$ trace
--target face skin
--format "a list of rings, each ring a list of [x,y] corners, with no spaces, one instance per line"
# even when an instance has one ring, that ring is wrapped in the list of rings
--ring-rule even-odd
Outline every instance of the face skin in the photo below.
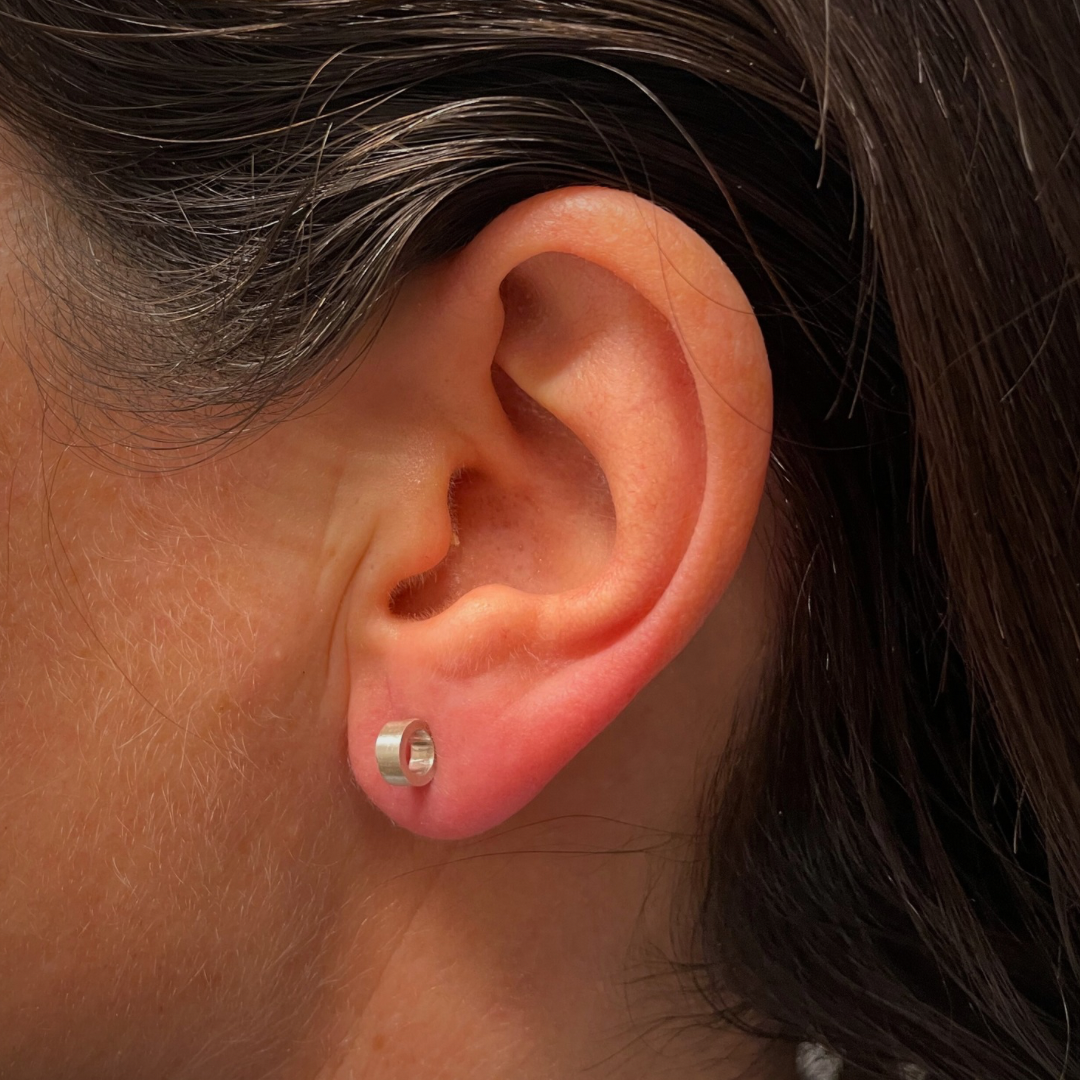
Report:
[[[560,235],[555,258],[604,259],[578,216],[625,213],[605,192],[558,232],[551,202],[489,232],[478,248],[411,281],[367,361],[314,408],[246,445],[182,470],[126,457],[115,447],[75,448],[63,414],[46,412],[28,365],[45,363],[20,313],[35,306],[10,219],[28,195],[10,167],[0,183],[6,208],[0,246],[0,519],[4,541],[0,625],[0,1076],[16,1078],[446,1078],[681,1077],[741,1075],[762,1049],[738,1037],[676,1032],[704,1007],[671,974],[669,960],[691,958],[673,920],[692,930],[690,874],[703,790],[737,708],[763,671],[769,563],[760,499],[762,439],[730,449],[732,421],[707,402],[678,438],[662,417],[695,401],[694,379],[675,363],[669,321],[593,263],[538,262],[516,276],[520,305],[494,344],[526,396],[507,388],[471,398],[469,377],[436,378],[428,334],[481,325],[505,275],[489,268],[521,266],[527,237]],[[431,716],[442,758],[429,794],[383,786],[371,762],[372,731],[396,716]],[[586,338],[628,350],[657,407],[564,405],[559,375],[574,373],[576,401],[588,401],[591,360],[576,351]],[[667,499],[666,462],[711,461],[712,445],[747,467],[723,493],[706,467],[686,528],[653,529],[645,498]],[[605,320],[582,331],[583,309],[560,305],[559,280],[569,273]],[[515,586],[488,596],[496,638],[471,614],[468,634],[454,621],[490,583]],[[461,369],[490,371],[489,341],[455,332]],[[563,603],[556,629],[528,644],[521,626],[539,626],[531,597]],[[455,523],[446,516],[447,479],[469,462],[483,480],[464,486]],[[449,572],[394,593],[394,584],[436,564],[450,548],[462,550]],[[575,434],[521,404],[545,395]],[[504,480],[488,459],[520,454],[520,482]],[[490,433],[492,401],[515,420],[513,438]],[[664,482],[618,480],[619,457]],[[730,331],[686,314],[686,337]],[[570,597],[611,577],[571,619]],[[764,1056],[762,1074],[787,1076],[786,1058]],[[537,769],[515,764],[517,730]],[[503,637],[527,642],[512,654],[498,651]],[[556,372],[529,367],[565,355]]]

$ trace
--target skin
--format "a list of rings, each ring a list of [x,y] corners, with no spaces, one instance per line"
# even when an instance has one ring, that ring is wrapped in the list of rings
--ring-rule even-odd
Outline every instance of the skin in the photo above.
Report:
[[[723,458],[731,417],[707,402],[648,292],[645,270],[631,287],[603,271],[603,238],[627,207],[601,191],[552,229],[557,202],[518,209],[468,251],[410,281],[366,362],[313,409],[233,451],[181,469],[106,445],[77,446],[63,409],[46,404],[31,373],[47,362],[23,315],[42,301],[24,275],[13,219],[28,197],[16,168],[0,179],[6,210],[0,244],[0,521],[4,543],[0,636],[0,1076],[67,1078],[520,1078],[789,1075],[788,1052],[684,1024],[705,1011],[669,963],[693,957],[673,926],[690,928],[701,793],[736,712],[762,674],[768,625],[770,527],[759,505],[769,438],[759,356],[750,366],[761,422],[726,481],[745,487],[725,502],[710,462]],[[660,406],[699,408],[686,425],[633,428],[632,417],[549,393],[544,406],[570,423],[527,420],[535,356],[580,362],[581,311],[557,309],[552,344],[524,314],[482,339],[494,292],[529,249],[589,263],[535,263],[515,280],[538,295],[566,274],[607,314],[608,346],[628,349]],[[405,709],[441,723],[435,797],[387,788],[372,767],[373,731]],[[461,377],[449,380],[432,365],[439,312],[455,325]],[[689,522],[675,550],[644,499],[665,497],[666,514]],[[472,377],[490,365],[497,349],[526,395]],[[481,477],[462,489],[455,521],[447,514],[447,484],[464,464]],[[566,615],[531,644],[526,631],[541,604]],[[533,757],[516,764],[504,736],[517,716]],[[687,334],[725,335],[734,323],[686,316]],[[471,621],[468,599],[495,584],[488,623]],[[716,276],[727,272],[678,231],[697,256],[681,269]],[[671,484],[671,461],[702,483]],[[622,458],[643,478],[612,481]],[[443,572],[418,579],[452,551]]]

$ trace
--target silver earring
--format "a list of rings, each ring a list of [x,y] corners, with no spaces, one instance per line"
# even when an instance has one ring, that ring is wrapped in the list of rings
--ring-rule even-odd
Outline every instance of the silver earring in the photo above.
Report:
[[[376,739],[375,754],[380,772],[384,780],[391,785],[421,787],[430,783],[434,777],[436,757],[434,740],[429,729],[423,721],[415,719],[393,721],[384,726]]]
[[[796,1049],[796,1070],[799,1080],[838,1080],[843,1070],[843,1059],[820,1044],[809,1042],[801,1042]],[[909,1061],[896,1064],[896,1074],[900,1080],[927,1080],[928,1075],[926,1069]]]
[[[842,1071],[843,1062],[841,1058],[820,1044],[802,1041],[796,1048],[796,1070],[800,1080],[838,1080]]]

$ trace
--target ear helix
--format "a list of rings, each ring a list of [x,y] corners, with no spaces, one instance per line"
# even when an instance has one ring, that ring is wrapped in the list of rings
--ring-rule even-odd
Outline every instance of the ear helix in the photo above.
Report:
[[[393,721],[384,726],[376,739],[375,754],[380,773],[385,781],[392,786],[424,787],[434,779],[436,760],[434,739],[427,725],[417,718],[400,721]]]

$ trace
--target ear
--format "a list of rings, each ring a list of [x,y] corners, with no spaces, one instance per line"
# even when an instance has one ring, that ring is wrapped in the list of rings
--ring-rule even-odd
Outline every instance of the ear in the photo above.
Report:
[[[685,645],[731,580],[748,542],[761,500],[770,447],[771,381],[760,330],[743,291],[718,255],[682,221],[635,196],[607,189],[577,187],[538,196],[507,210],[458,254],[414,277],[399,295],[359,373],[365,411],[384,420],[378,520],[345,605],[349,681],[348,742],[353,775],[373,801],[398,824],[426,836],[455,839],[489,829],[522,808]],[[417,717],[431,733],[437,760],[431,784],[393,787],[381,776],[374,751],[383,726]]]

